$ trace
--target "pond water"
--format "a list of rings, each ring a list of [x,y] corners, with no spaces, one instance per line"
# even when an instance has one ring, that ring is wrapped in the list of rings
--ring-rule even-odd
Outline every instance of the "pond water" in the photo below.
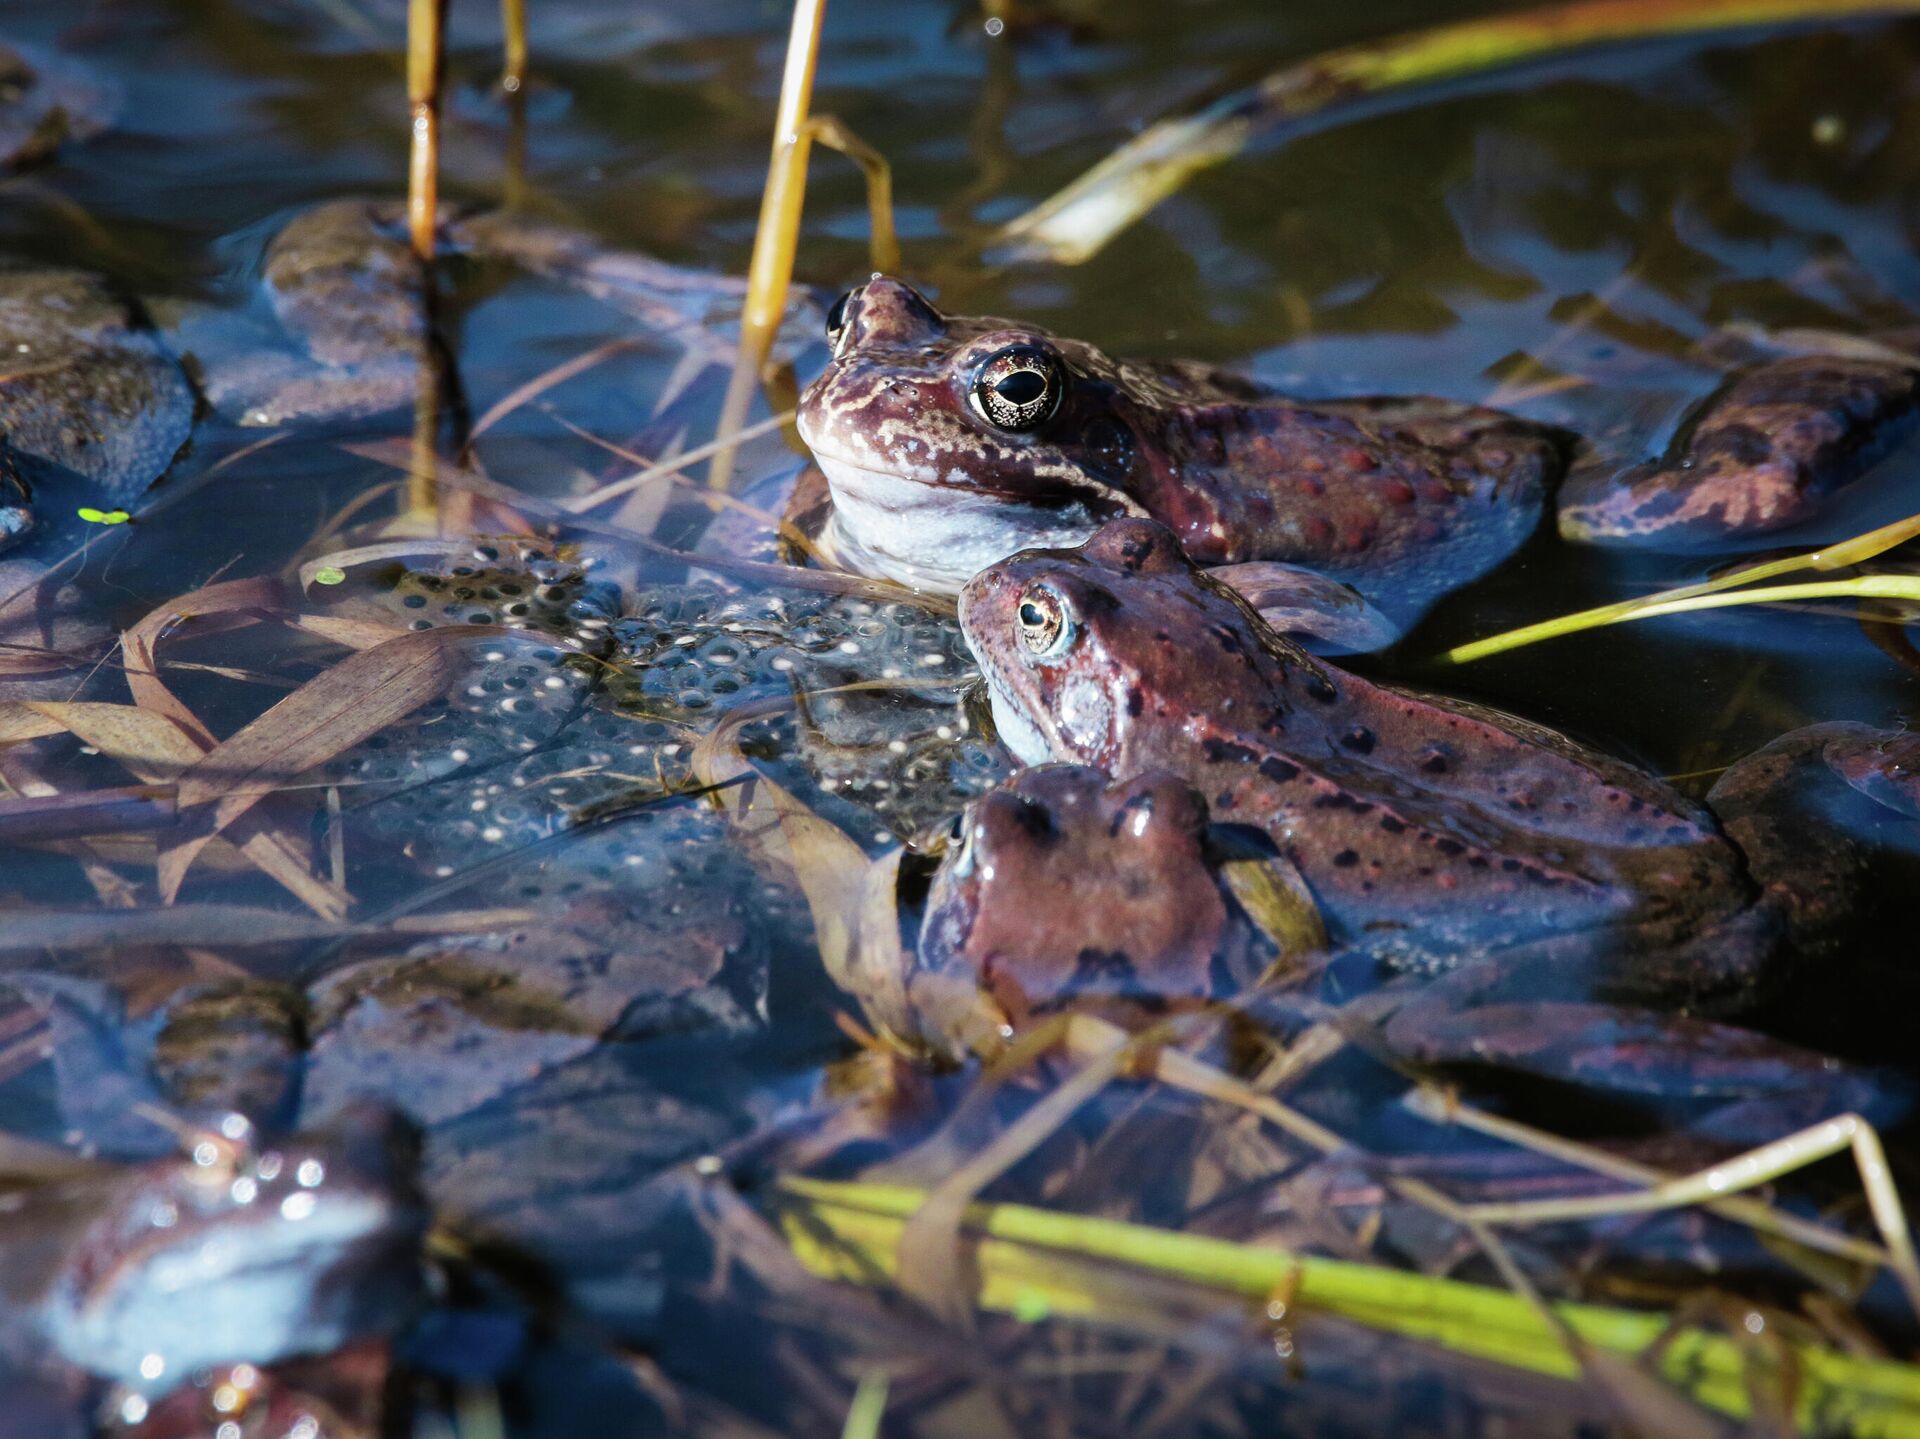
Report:
[[[517,113],[497,93],[498,14],[454,4],[443,160],[447,221],[427,332],[386,211],[350,206],[296,254],[285,229],[328,201],[397,200],[407,167],[401,0],[0,0],[0,39],[83,67],[100,123],[0,183],[0,254],[9,268],[84,270],[146,364],[142,437],[181,451],[158,482],[76,491],[40,477],[33,533],[0,561],[0,1125],[22,1171],[0,1239],[0,1436],[838,1435],[861,1380],[887,1377],[885,1435],[1642,1433],[1680,1420],[1627,1380],[1574,1382],[1414,1343],[1379,1323],[1107,1270],[1076,1274],[1090,1319],[1026,1291],[1004,1312],[948,1324],[889,1290],[809,1275],[775,1225],[778,1175],[854,1176],[927,1140],[884,1177],[924,1186],[985,1147],[1073,1070],[1057,1057],[994,1093],[979,1073],[876,1056],[827,969],[846,949],[818,920],[900,843],[934,855],[953,815],[1010,773],[949,602],[810,569],[780,576],[774,518],[805,464],[796,439],[761,425],[716,502],[703,466],[621,483],[713,438],[764,171],[789,15],[771,0],[530,0],[534,76]],[[1909,329],[1920,300],[1920,22],[1879,18],[1627,44],[1338,108],[1201,175],[1081,266],[989,263],[991,234],[1141,128],[1329,47],[1499,8],[1471,3],[1061,0],[1053,21],[993,37],[962,0],[833,0],[815,97],[891,161],[906,273],[952,313],[1014,315],[1127,356],[1224,364],[1305,397],[1404,392],[1484,404],[1650,456],[1726,381],[1733,335]],[[1718,610],[1595,631],[1455,669],[1439,653],[1524,622],[1696,580],[1733,555],[1806,549],[1920,511],[1911,445],[1894,447],[1809,524],[1690,555],[1572,545],[1541,532],[1356,671],[1496,705],[1638,763],[1697,798],[1734,761],[1797,726],[1842,720],[1901,730],[1920,696],[1904,632],[1835,604]],[[1499,1286],[1473,1239],[1406,1198],[1406,1179],[1503,1200],[1592,1192],[1577,1169],[1417,1118],[1381,1050],[1355,1036],[1286,1093],[1353,1148],[1326,1156],[1164,1085],[1115,1080],[987,1192],[992,1197]],[[1793,1070],[1771,1050],[1658,1097],[1617,1078],[1645,1059],[1625,1030],[1581,1082],[1466,1073],[1472,1100],[1678,1173],[1851,1106],[1885,1126],[1895,1178],[1914,1189],[1910,815],[1881,814],[1848,940],[1744,1005],[1743,1024],[1827,1056]],[[1915,1338],[1897,1283],[1694,1212],[1511,1232],[1522,1269],[1548,1293],[1899,1358]],[[826,363],[825,310],[869,271],[863,182],[844,158],[817,151],[783,356],[802,384]],[[222,1407],[223,1368],[166,1401],[168,1385],[280,1324],[306,1359]],[[1783,1206],[1873,1238],[1855,1173],[1842,1158],[1785,1183]],[[1243,1072],[1263,1022],[1297,1038],[1312,1014],[1248,1003],[1244,1034],[1192,1048]],[[337,1221],[313,1250],[279,1250],[260,1194]],[[384,290],[327,280],[334,241],[394,267]],[[319,1153],[336,1180],[278,1191],[309,1141]]]

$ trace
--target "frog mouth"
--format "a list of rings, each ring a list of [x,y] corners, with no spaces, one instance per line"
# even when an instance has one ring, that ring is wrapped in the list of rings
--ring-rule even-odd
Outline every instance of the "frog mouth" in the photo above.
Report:
[[[1042,502],[981,486],[961,470],[950,481],[853,464],[816,451],[815,458],[833,494],[835,528],[845,543],[846,559],[857,567],[937,593],[953,595],[976,573],[1020,550],[1035,547],[1058,548],[1082,544],[1116,509],[1112,493],[1094,488]]]
[[[996,731],[1003,746],[1026,766],[1045,764],[1053,759],[1052,747],[1044,730],[1019,703],[994,666],[984,661],[980,663]]]

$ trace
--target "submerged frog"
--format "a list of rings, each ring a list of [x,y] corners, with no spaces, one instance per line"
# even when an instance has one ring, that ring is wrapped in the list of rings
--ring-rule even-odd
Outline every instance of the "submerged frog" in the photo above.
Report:
[[[1026,546],[1075,544],[1113,516],[1147,516],[1168,525],[1192,557],[1249,594],[1258,589],[1233,567],[1297,564],[1351,585],[1403,626],[1440,595],[1491,570],[1532,534],[1563,460],[1559,435],[1497,411],[1422,397],[1304,401],[1198,363],[1116,361],[1089,345],[1008,320],[946,316],[905,283],[879,276],[846,297],[829,318],[834,358],[801,398],[799,425],[833,491],[832,542],[851,566],[947,593],[989,563]],[[1892,355],[1801,355],[1759,364],[1698,410],[1663,461],[1631,467],[1589,456],[1561,497],[1558,523],[1565,538],[1595,542],[1694,543],[1767,532],[1809,518],[1825,495],[1862,473],[1920,410],[1920,370]]]
[[[979,570],[1023,546],[1076,543],[1114,515],[1150,516],[1167,523],[1201,564],[1294,561],[1355,585],[1392,617],[1409,619],[1445,591],[1492,568],[1531,534],[1561,459],[1550,433],[1499,412],[1425,397],[1300,402],[1227,372],[1192,363],[1119,361],[1086,344],[1003,319],[948,317],[898,280],[878,276],[837,305],[828,320],[834,358],[801,398],[799,427],[833,489],[835,541],[851,564],[949,594]]]
[[[1195,790],[1170,774],[1152,773],[1116,782],[1091,766],[1045,765],[1024,770],[968,807],[956,829],[957,843],[933,878],[912,972],[906,976],[907,1002],[914,1010],[940,1014],[942,979],[959,979],[962,1005],[976,984],[1006,1014],[1018,1017],[1070,997],[1100,997],[1152,1004],[1205,997],[1215,989],[1214,969],[1232,918],[1209,857],[1207,803]]]
[[[404,208],[398,203],[348,197],[320,204],[293,215],[268,242],[262,262],[259,315],[190,306],[174,319],[175,341],[195,358],[207,398],[216,409],[247,426],[271,426],[299,420],[362,418],[412,404],[430,353],[427,270],[405,239]]]
[[[412,1315],[424,1292],[419,1250],[427,1219],[411,1178],[411,1143],[384,1113],[356,1110],[326,1130],[260,1143],[243,1119],[205,1131],[180,1155],[30,1192],[11,1219],[13,1262],[0,1268],[10,1305],[32,1315],[51,1350],[73,1366],[150,1394],[164,1393],[203,1368],[227,1363],[271,1364],[290,1355],[328,1353],[355,1339],[393,1332]],[[58,1245],[38,1236],[43,1223],[64,1237]]]
[[[1872,792],[1846,765],[1867,756],[1908,753],[1865,726],[1822,726],[1790,736],[1729,772],[1709,797],[1727,823],[1637,768],[1523,720],[1460,701],[1372,683],[1317,660],[1271,631],[1237,596],[1190,563],[1171,532],[1147,520],[1116,520],[1077,550],[1031,550],[984,571],[961,593],[961,624],[985,673],[1000,736],[1023,761],[1091,763],[1123,777],[1162,769],[1198,787],[1218,820],[1258,826],[1297,870],[1316,901],[1333,945],[1399,972],[1442,973],[1502,955],[1528,954],[1581,993],[1718,1003],[1743,999],[1783,938],[1810,942],[1843,911],[1855,853],[1841,836],[1795,829],[1775,802],[1809,766]]]

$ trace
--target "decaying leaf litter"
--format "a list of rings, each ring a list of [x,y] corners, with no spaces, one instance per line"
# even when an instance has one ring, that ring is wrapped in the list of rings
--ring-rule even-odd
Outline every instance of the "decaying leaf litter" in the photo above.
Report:
[[[711,554],[683,584],[668,526],[685,469],[770,431],[705,438],[673,412],[722,378],[710,365],[668,385],[658,433],[594,447],[655,461],[557,493],[528,492],[489,473],[485,444],[439,445],[440,397],[429,396],[412,437],[358,453],[411,481],[398,522],[369,508],[319,524],[295,575],[219,578],[157,606],[82,664],[67,697],[6,702],[12,841],[78,861],[101,895],[98,910],[34,911],[7,936],[20,953],[112,947],[145,999],[208,979],[208,961],[230,946],[279,950],[268,975],[405,974],[410,1010],[392,1019],[375,983],[335,1004],[311,995],[315,1058],[355,1071],[423,1014],[494,1073],[437,1068],[431,1123],[460,1122],[515,1086],[557,1088],[590,1113],[593,1082],[577,1068],[604,1040],[764,1024],[769,938],[869,1006],[827,1093],[745,1133],[692,1125],[702,1157],[609,1198],[643,1211],[642,1190],[676,1190],[712,1236],[718,1308],[765,1325],[770,1361],[817,1420],[844,1404],[849,1430],[951,1409],[985,1432],[1032,1432],[1047,1412],[1123,1415],[1125,1433],[1246,1425],[1235,1404],[1292,1367],[1415,1364],[1392,1346],[1480,1349],[1457,1380],[1494,1412],[1532,1392],[1503,1366],[1580,1382],[1551,1391],[1567,1414],[1664,1432],[1716,1432],[1709,1410],[1799,1431],[1908,1432],[1915,1385],[1898,1344],[1871,1339],[1845,1312],[1876,1268],[1919,1284],[1885,1156],[1864,1120],[1802,1132],[1744,1167],[1712,1133],[1670,1133],[1665,1164],[1641,1167],[1519,1126],[1499,1132],[1520,1150],[1380,1150],[1295,1108],[1328,1075],[1368,1064],[1333,1016],[1284,1002],[1310,918],[1288,878],[1250,866],[1240,900],[1268,942],[1287,1045],[1262,1030],[1261,999],[1130,1035],[1090,1016],[962,1029],[990,1060],[980,1079],[926,1067],[898,1026],[902,890],[941,846],[934,823],[1001,773],[965,688],[965,656],[941,607],[870,582],[769,570],[776,532],[747,560]],[[640,914],[580,914],[577,848],[610,845],[613,866],[658,861],[637,820],[721,867],[738,904],[703,918],[697,972],[560,983],[543,966],[626,950]],[[1682,1215],[1684,1243],[1738,1272],[1768,1250],[1809,1296],[1795,1316],[1756,1295],[1705,1306],[1685,1288],[1609,1276],[1608,1251],[1662,1242],[1638,1219],[1533,1234],[1505,1227],[1577,1189],[1588,1167],[1613,1177],[1613,1213],[1779,1179],[1787,1199]],[[927,813],[848,783],[832,752],[863,747],[863,722],[880,744],[948,760]],[[450,849],[507,845],[475,866],[408,845],[409,813],[427,793],[482,817]],[[1807,1218],[1793,1169],[1851,1144],[1872,1222],[1855,1212],[1853,1177],[1821,1174],[1839,1217]],[[606,359],[590,350],[515,388],[472,427],[471,440]],[[942,658],[940,676],[861,671],[866,640],[905,632],[904,654]],[[653,1377],[669,1409],[702,1433],[732,1425],[724,1400]],[[441,883],[426,906],[388,899],[368,874],[402,862]],[[94,784],[53,783],[33,757],[48,743],[83,747]],[[425,252],[435,232],[430,158],[416,150],[412,243]],[[1173,1136],[1188,1151],[1150,1195],[1128,1179]],[[707,645],[732,656],[670,690],[673,651]],[[897,1266],[909,1302],[822,1285],[816,1274],[875,1283]],[[1419,1089],[1407,1112],[1443,1126],[1475,1112]],[[1042,1206],[975,1206],[976,1193],[1001,1175]],[[232,905],[256,874],[271,879],[290,907]],[[532,1205],[509,1184],[473,1210],[525,1219]],[[776,296],[786,289],[797,213],[785,225],[787,259],[754,269]],[[743,346],[721,422],[762,368]],[[1768,600],[1880,593],[1869,585],[1762,593]],[[516,906],[509,870],[558,872]],[[1815,569],[1872,557],[1858,544],[1820,553]],[[1292,1257],[1296,1244],[1361,1261],[1346,1268]],[[1553,1307],[1575,1293],[1627,1303],[1577,1311]],[[759,587],[791,590],[771,614],[753,612]],[[876,720],[861,707],[898,698],[914,710]],[[802,1176],[813,1167],[862,1177],[843,1188]],[[902,1153],[873,1165],[858,1158],[875,1141]],[[482,539],[446,522],[449,508],[470,513]],[[811,644],[791,643],[795,614],[816,627]],[[460,1432],[483,1432],[485,1404],[473,1403]],[[487,943],[521,925],[506,962]],[[376,1038],[355,1051],[356,1015]]]

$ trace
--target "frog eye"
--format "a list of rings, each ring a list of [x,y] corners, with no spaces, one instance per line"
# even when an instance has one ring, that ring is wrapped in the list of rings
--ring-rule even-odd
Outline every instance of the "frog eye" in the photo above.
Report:
[[[1023,644],[1030,653],[1043,658],[1064,653],[1074,638],[1075,625],[1065,600],[1050,585],[1034,585],[1024,593],[1017,609],[1017,620]]]
[[[1055,356],[1032,345],[1013,345],[994,354],[980,365],[971,387],[970,400],[977,413],[997,429],[1016,433],[1030,431],[1046,423],[1058,408],[1064,387],[1061,364]]]
[[[841,337],[845,329],[847,307],[855,292],[851,289],[842,292],[829,309],[826,316],[825,327],[826,336],[829,346],[837,351]]]

